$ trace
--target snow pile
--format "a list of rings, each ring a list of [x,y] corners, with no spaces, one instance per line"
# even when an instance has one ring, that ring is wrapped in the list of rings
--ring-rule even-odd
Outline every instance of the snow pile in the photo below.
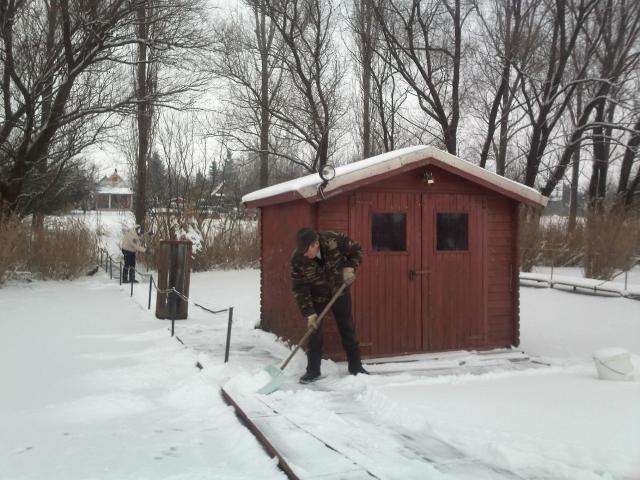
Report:
[[[176,229],[176,236],[178,240],[189,240],[192,244],[192,255],[195,255],[201,251],[203,246],[203,236],[195,222],[190,222],[185,225],[179,225]]]
[[[254,374],[247,372],[242,372],[234,377],[228,382],[223,387],[229,391],[235,391],[247,394],[251,394],[256,392],[261,388],[268,384],[272,379],[266,371],[262,370]]]

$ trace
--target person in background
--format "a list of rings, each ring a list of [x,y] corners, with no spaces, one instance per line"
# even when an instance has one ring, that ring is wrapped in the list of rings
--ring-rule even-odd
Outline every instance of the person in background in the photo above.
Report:
[[[122,281],[124,283],[139,283],[135,278],[136,253],[142,253],[146,251],[146,249],[143,245],[142,236],[142,230],[137,224],[135,227],[124,229],[123,236],[120,245],[124,258],[123,276]]]
[[[320,369],[323,343],[322,324],[318,324],[318,315],[344,282],[347,286],[331,308],[336,321],[344,350],[347,356],[349,372],[353,375],[369,373],[362,366],[359,345],[356,335],[352,314],[351,296],[349,286],[355,281],[355,271],[362,261],[362,248],[358,243],[341,233],[328,231],[320,232],[308,227],[299,230],[296,235],[296,248],[291,259],[291,275],[293,295],[301,312],[307,319],[307,326],[316,330],[310,335],[307,347],[307,365],[306,372],[300,379],[300,383],[309,383],[318,379],[322,373]]]

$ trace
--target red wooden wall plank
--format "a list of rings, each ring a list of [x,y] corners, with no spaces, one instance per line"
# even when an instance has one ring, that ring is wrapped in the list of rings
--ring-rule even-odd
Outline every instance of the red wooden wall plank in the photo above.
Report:
[[[304,226],[313,225],[314,219],[313,207],[305,201],[298,201],[284,204],[271,206],[261,209],[261,219],[262,244],[261,259],[262,278],[261,293],[261,327],[293,342],[297,342],[306,329],[306,325],[294,301],[291,290],[290,275],[290,258],[295,246],[295,235],[298,229]]]

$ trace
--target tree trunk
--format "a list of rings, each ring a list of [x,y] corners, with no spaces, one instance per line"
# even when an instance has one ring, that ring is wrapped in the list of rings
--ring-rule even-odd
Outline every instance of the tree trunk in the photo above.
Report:
[[[605,199],[607,175],[609,160],[609,141],[607,137],[612,130],[601,125],[594,127],[593,161],[592,172],[588,191],[589,205],[599,210],[603,205]],[[601,124],[605,124],[612,114],[611,109],[605,112],[606,106],[605,100],[601,100],[597,108],[595,121]]]
[[[54,48],[57,12],[55,4],[46,4],[47,14],[47,26],[46,47],[47,57],[50,58],[54,56]],[[45,85],[43,89],[43,95],[40,128],[45,126],[52,109],[53,95],[53,74],[47,76]],[[43,198],[41,197],[35,202],[32,220],[32,228],[34,232],[41,232],[44,228]],[[38,172],[43,178],[46,174],[48,168],[47,155],[38,163]],[[50,148],[47,148],[47,154]]]
[[[599,107],[602,98],[605,98],[608,93],[608,84],[602,84],[598,90],[593,96],[593,99],[588,102],[584,109],[580,114],[575,128],[569,140],[568,145],[563,152],[559,162],[554,168],[550,177],[541,191],[542,195],[549,196],[563,177],[568,166],[575,151],[579,146],[585,130],[590,122],[589,121],[592,112]]]
[[[264,6],[262,3],[259,12],[259,25],[256,25],[257,33],[260,37],[258,41],[261,59],[261,87],[260,110],[260,150],[259,157],[260,165],[259,184],[260,188],[264,188],[268,186],[269,182],[269,167],[268,163],[269,155],[269,135],[270,127],[269,104],[269,71],[266,23],[266,15]]]
[[[634,161],[637,156],[637,153],[640,146],[640,117],[633,127],[634,131],[630,136],[630,138],[627,144],[622,162],[617,194],[619,203],[621,201],[625,207],[630,207],[634,192],[634,188],[630,188],[629,182]]]
[[[640,169],[636,172],[636,176],[631,184],[626,194],[624,203],[626,207],[630,207],[633,203],[634,197],[636,194],[640,193]]]
[[[571,182],[570,199],[569,219],[568,226],[569,232],[574,232],[577,222],[579,183],[580,163],[581,147],[581,142],[579,141],[575,150],[573,153],[572,174]],[[582,87],[578,86],[576,94],[576,110],[579,116],[582,109]]]
[[[568,228],[570,232],[574,231],[577,224],[578,203],[579,183],[580,159],[580,145],[574,152],[573,157],[572,174],[570,194],[570,198],[569,221]]]
[[[146,179],[147,159],[149,150],[151,121],[150,116],[149,93],[149,87],[147,79],[148,65],[148,53],[147,42],[149,35],[146,6],[137,7],[136,14],[138,22],[138,36],[140,40],[138,47],[138,56],[136,68],[137,98],[138,98],[137,113],[138,146],[136,166],[135,218],[137,224],[144,228],[146,212]]]
[[[496,160],[496,171],[499,175],[504,176],[506,172],[506,161],[508,141],[509,141],[508,137],[509,117],[512,101],[511,101],[509,89],[505,88],[502,94],[502,113],[500,123],[498,153]]]
[[[362,77],[362,98],[363,102],[362,121],[362,138],[363,158],[369,158],[371,155],[371,109],[370,103],[371,97],[371,82],[372,40],[371,36],[372,20],[372,13],[370,0],[360,0],[360,30]]]

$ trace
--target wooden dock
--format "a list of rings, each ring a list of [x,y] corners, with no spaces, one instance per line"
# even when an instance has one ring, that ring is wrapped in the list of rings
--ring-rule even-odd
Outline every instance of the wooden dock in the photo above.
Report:
[[[280,467],[290,479],[326,480],[343,479],[385,479],[430,478],[468,476],[470,472],[480,472],[485,475],[481,478],[506,479],[514,478],[510,472],[496,469],[475,459],[467,457],[455,447],[425,432],[398,431],[373,415],[361,397],[365,383],[352,389],[332,388],[349,377],[330,376],[310,385],[300,386],[294,377],[288,379],[279,391],[271,395],[261,395],[251,392],[244,392],[227,385],[220,390],[224,400],[235,409],[237,415],[272,457],[277,458]],[[448,352],[369,360],[365,367],[377,375],[409,374],[417,378],[424,377],[485,373],[489,371],[537,368],[544,366],[519,351],[507,349],[501,351],[479,352]],[[315,404],[312,411],[302,410],[296,406]]]
[[[379,478],[366,470],[366,468],[340,452],[282,414],[260,398],[265,396],[243,394],[237,391],[232,393],[222,388],[221,392],[225,401],[234,407],[237,415],[262,444],[272,457],[277,458],[280,467],[290,479],[372,479]]]

